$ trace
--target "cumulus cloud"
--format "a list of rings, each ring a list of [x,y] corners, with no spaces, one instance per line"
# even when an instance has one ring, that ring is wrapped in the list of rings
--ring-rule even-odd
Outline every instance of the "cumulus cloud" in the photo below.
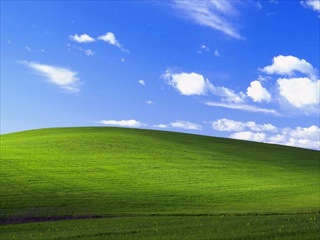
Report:
[[[229,119],[224,118],[215,121],[212,123],[212,127],[214,130],[221,131],[241,131],[248,130],[257,132],[261,131],[266,132],[264,131],[273,132],[277,132],[277,128],[271,124],[258,124],[252,121],[247,122],[243,122],[231,120]]]
[[[162,76],[162,77],[168,85],[174,87],[180,94],[189,96],[192,95],[206,95],[210,92],[212,94],[223,98],[221,99],[228,102],[243,102],[245,95],[242,93],[236,94],[233,90],[223,87],[217,87],[212,84],[208,79],[205,79],[203,75],[194,72],[188,73],[183,72],[181,73],[173,73],[168,69]]]
[[[289,103],[298,108],[306,107],[309,106],[314,105],[319,107],[320,101],[319,102],[320,88],[320,80],[314,81],[308,78],[291,78],[289,79],[285,78],[281,78],[277,80],[279,91],[281,96],[285,98]]]
[[[72,93],[76,93],[80,91],[79,87],[80,83],[80,79],[77,76],[77,72],[64,68],[47,65],[34,62],[22,61],[18,62],[32,69],[38,74],[45,77],[49,82],[54,84],[65,90]]]
[[[264,142],[266,138],[266,134],[264,133],[254,133],[249,131],[246,131],[242,132],[237,132],[230,135],[230,139],[231,138],[242,140],[253,141],[260,142]]]
[[[282,129],[280,133],[276,135],[268,137],[268,142],[271,143],[286,145],[305,148],[315,149],[320,150],[320,128],[314,125],[313,125],[309,127],[297,127],[294,129],[290,128],[286,128]]]
[[[120,121],[114,120],[103,120],[96,122],[98,123],[106,125],[110,125],[124,127],[139,127],[146,126],[146,124],[145,124],[133,119],[129,120],[118,120]]]
[[[316,70],[310,63],[303,59],[300,59],[294,56],[286,56],[280,55],[278,56],[273,58],[273,62],[272,65],[267,66],[261,69],[260,70],[268,74],[275,74],[292,76],[297,72],[308,75],[309,76],[314,76],[316,72]]]
[[[187,121],[176,121],[171,123],[171,126],[175,128],[179,128],[189,130],[202,130],[202,126],[198,124],[189,122]]]
[[[154,104],[154,102],[150,100],[146,101],[147,104]]]
[[[76,35],[72,35],[70,36],[71,40],[75,41],[79,43],[85,43],[94,42],[95,40],[95,39],[86,34],[81,34],[83,35],[74,34]]]
[[[212,123],[212,127],[214,130],[221,131],[242,131],[244,128],[244,124],[240,122],[227,119],[224,118],[222,119],[217,120]]]
[[[320,14],[320,0],[302,0],[304,1],[300,1],[300,2],[303,6],[314,10],[315,11],[319,12]]]
[[[305,60],[292,56],[286,56],[281,55],[274,57],[272,65],[264,67],[260,70],[268,74],[275,74],[287,76],[283,78],[278,78],[277,83],[277,87],[280,98],[284,99],[294,107],[302,110],[306,112],[306,113],[318,111],[320,102],[319,100],[320,90],[320,81],[317,76],[318,70]],[[256,96],[251,92],[249,87],[247,93],[254,101],[263,100],[258,97],[263,96],[268,99],[267,93],[261,88],[259,96]],[[296,76],[298,72],[301,76]]]
[[[211,102],[206,102],[205,104],[209,106],[220,107],[245,111],[254,112],[259,112],[278,116],[282,115],[280,114],[275,110],[271,109],[261,108],[254,106],[245,104],[233,103],[229,103]]]
[[[212,128],[217,131],[234,132],[229,135],[230,138],[261,142],[285,145],[298,147],[305,148],[316,149],[320,150],[320,128],[314,125],[308,127],[284,128],[278,128],[270,123],[264,124],[258,124],[252,121],[244,122],[231,120],[224,118],[212,122]]]
[[[121,49],[122,51],[127,52],[129,51],[125,49],[119,42],[116,38],[114,34],[112,32],[108,32],[104,35],[102,35],[97,38],[99,40],[104,41]]]
[[[268,102],[271,100],[271,96],[269,92],[263,87],[259,81],[256,80],[251,82],[249,87],[247,89],[247,96],[251,97],[252,98],[254,102],[261,102],[265,101]]]
[[[168,85],[172,86],[177,90],[183,95],[205,95],[207,92],[210,84],[208,80],[209,79],[203,79],[205,78],[201,75],[196,73],[179,73],[177,74],[173,73],[169,70],[167,70],[162,76],[165,80]]]
[[[200,25],[209,27],[222,32],[227,35],[237,39],[241,39],[242,37],[233,23],[232,20],[236,18],[239,14],[237,7],[239,1],[219,1],[213,0],[201,1],[183,0],[185,1],[177,0],[173,0],[173,7],[179,11],[179,15],[191,20]]]

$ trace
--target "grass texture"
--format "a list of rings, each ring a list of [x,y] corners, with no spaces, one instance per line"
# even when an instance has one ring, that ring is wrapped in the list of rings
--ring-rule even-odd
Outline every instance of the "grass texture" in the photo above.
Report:
[[[0,220],[2,224],[58,219],[104,217],[109,218],[21,224],[1,226],[0,230],[4,233],[12,234],[19,227],[31,232],[38,226],[47,229],[50,225],[59,223],[70,230],[74,226],[97,221],[98,225],[122,226],[155,221],[161,225],[160,234],[154,239],[192,239],[192,228],[203,229],[194,223],[194,218],[201,218],[206,230],[203,236],[220,237],[215,239],[241,239],[240,229],[233,238],[227,234],[222,237],[213,233],[218,229],[238,229],[237,226],[262,222],[266,230],[256,231],[269,233],[269,239],[278,239],[274,233],[279,234],[279,225],[287,226],[285,231],[291,228],[285,224],[295,223],[298,229],[290,233],[300,232],[300,239],[311,239],[312,234],[319,234],[319,224],[320,196],[320,166],[319,151],[275,145],[171,132],[148,130],[101,127],[87,127],[85,128],[63,128],[34,130],[1,135],[1,156],[0,169],[1,177]],[[144,239],[136,233],[140,231],[137,225],[132,231],[130,227],[122,228],[132,239]],[[103,227],[94,239],[105,239],[109,230]],[[164,234],[171,232],[175,234],[186,232],[185,236],[168,237]],[[222,216],[226,216],[218,225],[214,221]],[[216,224],[216,230],[208,230],[210,224]],[[310,234],[307,238],[302,233],[306,228]],[[111,239],[126,239],[121,234]],[[38,239],[56,239],[52,237]],[[145,239],[153,239],[151,235]],[[90,239],[89,235],[82,239]],[[176,224],[167,224],[171,221]]]

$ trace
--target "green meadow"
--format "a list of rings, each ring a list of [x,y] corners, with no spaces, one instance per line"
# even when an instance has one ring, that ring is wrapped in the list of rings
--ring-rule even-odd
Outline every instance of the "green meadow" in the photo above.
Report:
[[[320,232],[320,151],[196,135],[162,131],[101,127],[76,128],[41,129],[1,135],[0,234],[0,239],[300,239],[318,239]]]

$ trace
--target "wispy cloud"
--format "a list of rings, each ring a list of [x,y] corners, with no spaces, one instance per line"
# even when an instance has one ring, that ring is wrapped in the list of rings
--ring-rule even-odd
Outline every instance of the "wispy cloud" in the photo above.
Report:
[[[209,0],[205,1],[179,0],[172,0],[172,7],[178,10],[178,14],[190,19],[196,23],[200,25],[206,26],[222,32],[234,38],[239,39],[243,39],[239,32],[237,28],[233,23],[234,19],[238,17],[239,13],[237,9],[237,5],[239,4],[239,1],[223,1]]]
[[[75,72],[66,68],[57,67],[38,63],[34,62],[22,61],[18,62],[30,68],[35,71],[36,74],[43,76],[51,83],[52,83],[60,87],[60,88],[72,93],[76,93],[80,91],[79,84],[80,86],[80,80],[77,76],[77,72]]]
[[[145,124],[133,119],[130,120],[103,120],[95,122],[98,123],[105,125],[109,125],[125,127],[142,127],[147,125]]]
[[[32,50],[29,46],[25,46],[24,49],[29,52],[32,52]]]
[[[278,116],[282,116],[276,110],[270,109],[261,108],[254,106],[245,104],[233,103],[212,102],[211,102],[205,102],[206,105],[211,106],[218,107],[222,107],[226,108],[239,110],[253,112],[258,112],[275,115]]]
[[[143,80],[139,80],[138,82],[140,85],[145,86],[145,81]]]
[[[95,39],[86,34],[81,34],[83,35],[74,34],[76,35],[72,35],[71,34],[70,39],[79,43],[85,43],[94,42],[95,40]]]
[[[129,53],[129,51],[124,48],[122,44],[120,44],[120,43],[116,38],[114,34],[115,33],[109,32],[105,33],[107,34],[102,35],[97,38],[99,40],[104,41],[119,48],[123,51]]]
[[[95,52],[90,49],[85,49],[79,48],[79,50],[83,52],[85,55],[90,56],[94,56],[95,54]]]
[[[214,95],[221,97],[223,101],[227,102],[242,103],[245,101],[246,95],[242,92],[237,93],[233,90],[225,87],[215,86],[212,84],[211,83],[208,87],[211,93]]]
[[[158,128],[165,128],[169,127],[165,124],[156,124],[158,125],[154,125],[151,127]]]
[[[303,6],[314,10],[315,11],[319,12],[320,14],[320,0],[304,0],[300,1],[300,2]]]
[[[219,57],[220,57],[220,54],[218,50],[216,49],[214,52],[214,56]]]
[[[203,44],[204,45],[201,45],[199,50],[197,50],[197,53],[200,54],[204,52],[205,50],[205,52],[209,52],[210,50],[211,49],[207,46]]]
[[[176,121],[171,123],[171,126],[175,128],[179,128],[189,130],[202,130],[202,126],[198,124],[186,121]]]

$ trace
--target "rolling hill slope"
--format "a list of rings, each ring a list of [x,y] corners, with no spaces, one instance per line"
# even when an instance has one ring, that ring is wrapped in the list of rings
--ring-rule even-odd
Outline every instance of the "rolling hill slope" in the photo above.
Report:
[[[319,172],[320,168],[319,151],[211,137],[161,131],[97,127],[67,128],[34,130],[1,135],[1,190],[0,209],[2,222],[13,222],[27,219],[32,220],[54,217],[119,216],[169,215],[212,215],[224,213],[229,214],[304,213],[319,211]]]

